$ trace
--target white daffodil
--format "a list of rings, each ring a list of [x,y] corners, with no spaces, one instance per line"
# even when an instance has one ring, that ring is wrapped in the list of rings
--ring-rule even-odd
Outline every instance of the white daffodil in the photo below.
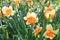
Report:
[[[14,15],[15,11],[13,11],[12,6],[6,7],[8,6],[4,6],[2,9],[3,14],[8,17],[12,15]]]
[[[38,20],[37,16],[33,11],[32,13],[28,12],[26,17],[24,17],[24,20],[27,20],[26,24],[29,25],[27,24],[32,24],[38,22]]]
[[[47,38],[53,39],[55,37],[55,33],[56,35],[59,31],[59,29],[55,30],[54,31],[51,24],[48,24],[46,27],[46,32],[42,35],[45,36]]]
[[[55,16],[55,10],[51,7],[46,7],[45,6],[44,15],[47,21],[48,20],[50,16],[50,22],[52,22],[52,21]]]

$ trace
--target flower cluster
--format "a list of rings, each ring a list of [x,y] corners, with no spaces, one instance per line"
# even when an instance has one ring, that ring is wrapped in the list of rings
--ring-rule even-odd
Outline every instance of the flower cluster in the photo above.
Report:
[[[19,40],[30,40],[28,39],[33,40],[50,40],[48,39],[55,40],[59,40],[59,39],[60,35],[59,37],[60,33],[59,35],[60,31],[59,32],[60,28],[59,25],[60,27],[60,8],[59,10],[60,6],[60,4],[59,2],[58,4],[59,0],[1,0],[0,3],[0,36],[2,39],[0,40],[16,40],[14,39]]]

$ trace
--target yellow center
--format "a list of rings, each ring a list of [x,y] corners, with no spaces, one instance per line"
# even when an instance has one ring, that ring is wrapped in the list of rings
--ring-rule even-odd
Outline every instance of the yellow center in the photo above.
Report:
[[[36,18],[32,17],[28,17],[30,18],[27,18],[27,22],[31,24],[36,22],[37,21]]]
[[[55,33],[54,32],[52,29],[50,29],[46,32],[46,36],[51,37],[53,38]]]
[[[6,16],[11,15],[12,11],[11,9],[7,9],[6,12]]]
[[[48,9],[45,11],[50,11],[48,12],[52,11],[52,8],[46,8]]]

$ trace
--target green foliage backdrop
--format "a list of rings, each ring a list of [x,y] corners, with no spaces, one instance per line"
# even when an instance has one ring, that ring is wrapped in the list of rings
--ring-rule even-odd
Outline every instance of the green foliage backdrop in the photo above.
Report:
[[[15,14],[13,16],[7,17],[3,15],[1,19],[0,17],[0,40],[50,40],[52,39],[47,38],[43,37],[43,35],[46,30],[46,25],[48,24],[52,24],[53,28],[54,29],[58,29],[59,28],[60,29],[60,0],[44,0],[46,1],[43,3],[41,3],[40,0],[33,0],[33,5],[30,5],[30,7],[27,3],[27,0],[21,0],[25,2],[22,3],[22,2],[18,4],[20,5],[16,6],[16,4],[12,3],[12,0],[0,0],[0,12],[2,9],[2,7],[7,6],[9,7],[11,5],[13,9],[14,11],[15,9]],[[45,7],[50,5],[50,4],[46,2],[50,1],[48,2],[52,1],[53,5],[54,5],[53,8],[54,8],[58,7],[57,8],[56,14],[52,22],[50,22],[50,21],[45,19],[44,14],[44,9]],[[32,9],[33,12],[37,13],[38,21],[38,22],[34,24],[26,25],[26,22],[23,18],[28,14],[26,13],[30,10],[28,9]],[[39,24],[41,26],[43,31],[37,35],[34,35],[32,27],[38,25]],[[57,35],[55,35],[55,36],[52,40],[56,40],[60,40],[60,30]],[[35,7],[34,4],[36,1],[37,5]],[[2,13],[3,13],[3,12],[2,11]]]

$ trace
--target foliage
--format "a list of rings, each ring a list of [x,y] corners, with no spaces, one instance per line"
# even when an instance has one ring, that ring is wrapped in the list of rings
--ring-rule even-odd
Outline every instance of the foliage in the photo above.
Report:
[[[52,24],[53,28],[54,29],[58,29],[59,28],[60,29],[60,1],[58,0],[46,0],[45,1],[44,3],[40,2],[42,0],[33,0],[33,5],[29,5],[27,4],[27,0],[23,0],[23,3],[19,3],[18,6],[15,4],[14,3],[12,0],[0,0],[0,10],[2,13],[3,14],[2,18],[0,18],[0,40],[51,40],[48,38],[43,37],[43,35],[46,30],[46,25],[48,24]],[[51,5],[49,3],[50,3],[50,1],[51,1],[54,6],[52,7],[55,8],[57,7],[56,15],[53,20],[51,23],[50,21],[45,19],[44,14],[44,9],[47,5],[47,7]],[[38,18],[38,22],[33,24],[27,25],[26,24],[26,20],[25,22],[24,18],[27,14],[29,10],[29,9],[33,9],[31,11],[36,13]],[[15,12],[13,16],[8,17],[4,16],[3,12],[2,11],[2,9],[4,6],[8,6],[8,8],[11,4],[12,7]],[[40,25],[42,28],[42,32],[37,35],[36,36],[33,32],[33,29],[31,28],[36,27],[36,25]],[[52,39],[55,40],[60,40],[60,30],[57,35],[54,35],[56,36]],[[47,2],[49,1],[49,2],[48,4]],[[13,3],[12,4],[12,2],[13,2]],[[38,4],[35,4],[36,3]],[[35,5],[36,5],[36,6],[35,7]]]

